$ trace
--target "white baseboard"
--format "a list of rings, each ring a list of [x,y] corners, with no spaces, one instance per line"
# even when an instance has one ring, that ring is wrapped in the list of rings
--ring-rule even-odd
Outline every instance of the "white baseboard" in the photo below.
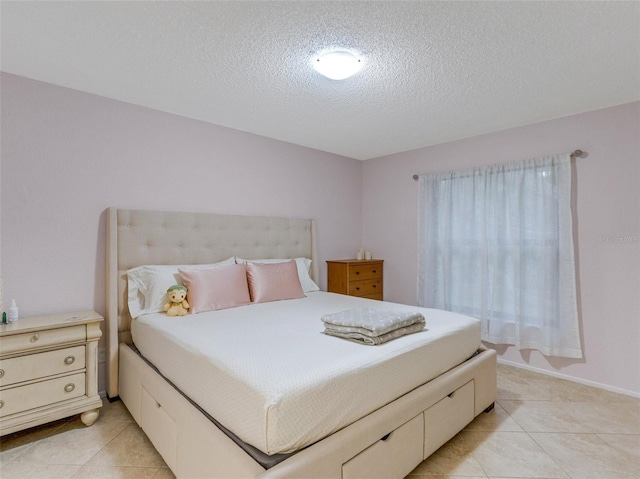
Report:
[[[585,385],[637,398],[640,398],[640,392],[636,392],[588,380],[556,372],[534,367],[529,365],[510,361],[498,358],[498,363],[526,370],[545,375],[558,378]]]

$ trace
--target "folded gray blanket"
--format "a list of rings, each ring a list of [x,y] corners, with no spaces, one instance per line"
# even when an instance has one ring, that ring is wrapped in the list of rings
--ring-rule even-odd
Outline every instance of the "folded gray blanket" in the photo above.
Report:
[[[424,329],[425,325],[424,323],[417,323],[412,325],[395,329],[379,336],[370,336],[355,332],[347,332],[345,333],[325,328],[324,334],[338,337],[367,345],[378,345],[408,334],[416,333]]]
[[[403,335],[417,332],[425,328],[425,318],[421,313],[413,311],[392,311],[368,309],[359,309],[347,310],[322,316],[322,320],[325,326],[325,334],[336,336],[371,345],[380,344]]]

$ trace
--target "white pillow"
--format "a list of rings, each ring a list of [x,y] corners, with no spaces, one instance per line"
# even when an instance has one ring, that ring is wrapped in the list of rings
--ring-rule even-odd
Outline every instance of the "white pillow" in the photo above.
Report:
[[[320,289],[310,276],[310,268],[312,261],[308,258],[295,258],[300,283],[304,292],[308,292],[319,291]],[[237,264],[244,264],[248,262],[257,263],[277,263],[290,261],[290,259],[265,259],[247,260],[236,257],[235,260]]]
[[[176,284],[183,284],[178,269],[195,270],[206,269],[218,264],[231,264],[235,262],[233,257],[221,262],[212,264],[184,265],[145,265],[134,268],[127,271],[128,283],[128,306],[131,317],[136,318],[142,315],[157,312],[162,312],[166,299],[166,292],[169,287]]]

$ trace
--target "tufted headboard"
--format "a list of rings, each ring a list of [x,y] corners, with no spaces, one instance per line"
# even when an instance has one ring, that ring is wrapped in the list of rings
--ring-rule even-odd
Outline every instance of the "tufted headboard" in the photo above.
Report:
[[[108,208],[107,213],[106,269],[107,273],[106,291],[107,359],[107,392],[110,398],[118,395],[118,346],[120,342],[131,342],[130,327],[131,319],[127,306],[126,270],[142,265],[214,263],[235,256],[246,259],[307,257],[312,259],[311,276],[315,283],[319,281],[315,233],[315,220],[283,218],[135,210]]]

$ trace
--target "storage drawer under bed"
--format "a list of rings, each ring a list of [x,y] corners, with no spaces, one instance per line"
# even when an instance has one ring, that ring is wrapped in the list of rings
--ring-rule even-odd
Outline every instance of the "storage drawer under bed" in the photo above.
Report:
[[[171,469],[175,470],[176,466],[177,430],[177,425],[160,402],[143,386],[141,388],[141,404],[140,425],[148,436],[155,447]]]
[[[443,398],[424,412],[424,453],[423,458],[427,458],[443,444],[454,436],[474,419],[474,384],[473,379]]]
[[[342,479],[366,479],[403,477],[410,473],[413,468],[422,461],[424,428],[423,414],[419,414],[348,461],[342,467]]]
[[[474,382],[470,381],[437,402],[432,406],[355,456],[342,465],[342,479],[368,479],[398,477],[403,477],[410,473],[414,468],[473,420],[474,416]]]

